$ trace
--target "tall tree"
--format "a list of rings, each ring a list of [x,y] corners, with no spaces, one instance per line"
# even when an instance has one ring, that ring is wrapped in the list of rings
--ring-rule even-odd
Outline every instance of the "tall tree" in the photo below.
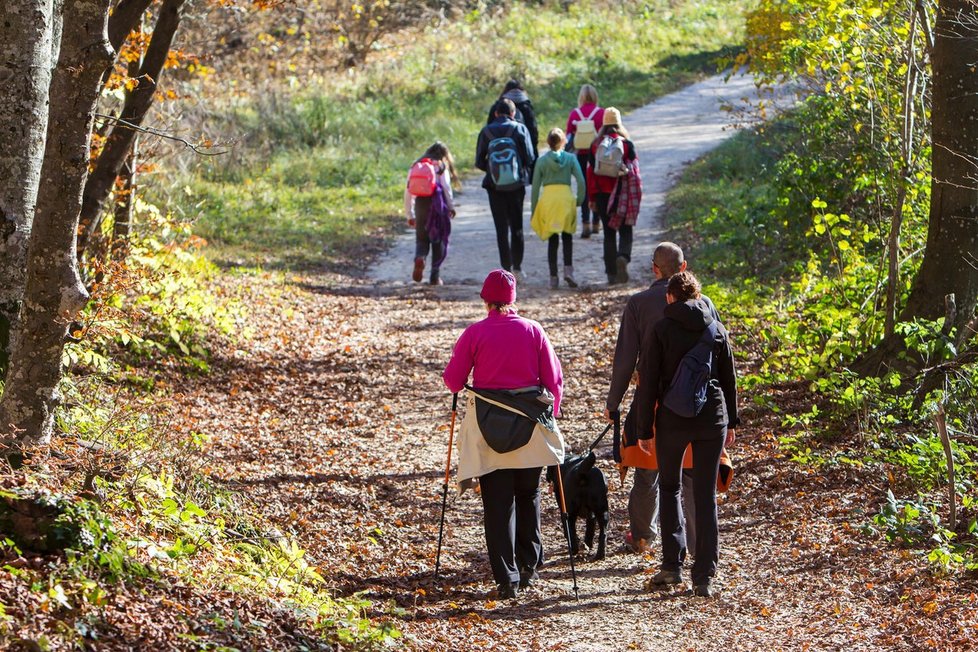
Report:
[[[975,311],[978,300],[978,0],[941,0],[935,28],[932,58],[932,140],[933,144],[931,198],[927,242],[924,257],[901,318],[906,320],[916,317],[935,319],[945,314],[945,295],[954,293],[957,306],[955,323],[960,341],[975,334],[964,332]]]
[[[3,127],[0,131],[0,376],[6,368],[9,350],[9,334],[18,314],[24,288],[28,240],[33,219],[45,143],[49,86],[56,56],[53,0],[21,0],[0,5],[0,84],[4,89],[0,96],[0,114],[3,118]]]
[[[76,237],[82,192],[88,172],[93,119],[103,77],[115,55],[106,34],[111,0],[64,0],[62,37],[58,62],[51,79],[47,139],[41,173],[44,192],[39,194],[29,242],[26,283],[19,322],[14,334],[15,341],[0,403],[0,436],[44,443],[50,438],[62,369],[62,357],[68,326],[86,303],[87,293],[79,277],[75,254]]]

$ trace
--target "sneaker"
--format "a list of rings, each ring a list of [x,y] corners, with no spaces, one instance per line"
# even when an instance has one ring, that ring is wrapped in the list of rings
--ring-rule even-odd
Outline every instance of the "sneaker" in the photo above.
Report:
[[[681,584],[682,582],[681,572],[679,571],[660,570],[660,571],[651,577],[649,581],[649,584],[656,587],[663,587],[665,586]]]
[[[516,279],[518,283],[525,283],[526,278],[520,267],[514,267],[512,273]]]
[[[432,269],[430,276],[430,282],[429,280],[430,285],[440,286],[444,284],[440,277],[440,273],[438,269]]]
[[[577,288],[578,284],[573,277],[573,266],[567,265],[563,267],[563,276],[565,281],[570,288]]]
[[[616,260],[617,274],[617,283],[627,283],[629,279],[628,271],[627,270],[628,260],[622,256],[618,256]]]
[[[626,533],[624,540],[625,545],[632,553],[643,554],[648,551],[649,547],[648,539],[642,538],[635,539],[631,531]]]
[[[550,276],[549,286],[551,290],[556,290],[559,286],[559,278],[555,275]]]
[[[589,239],[591,236],[591,231],[589,223],[585,222],[583,225],[581,236],[582,239]]]
[[[520,571],[520,579],[518,585],[518,590],[523,590],[529,588],[539,577],[538,573],[536,569],[525,569]]]
[[[517,581],[510,583],[498,584],[496,589],[497,595],[497,599],[502,600],[514,599],[516,596],[518,585]]]
[[[693,590],[694,596],[700,597],[704,597],[709,598],[713,596],[711,585],[709,581],[705,583],[695,585]]]
[[[412,280],[415,282],[421,282],[423,275],[424,268],[425,264],[425,259],[421,257],[416,257],[414,263],[412,275]]]

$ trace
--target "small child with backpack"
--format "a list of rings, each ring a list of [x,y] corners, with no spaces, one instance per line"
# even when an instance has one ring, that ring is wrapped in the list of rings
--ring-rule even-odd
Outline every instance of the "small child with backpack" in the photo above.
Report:
[[[561,238],[563,241],[563,276],[568,286],[574,289],[578,285],[573,276],[572,247],[576,221],[576,208],[585,200],[585,185],[583,175],[575,155],[564,151],[566,140],[562,129],[554,128],[548,133],[547,142],[550,150],[539,158],[534,169],[531,194],[531,226],[541,239],[548,242],[548,257],[551,289],[557,289],[559,282],[557,270],[557,252]],[[576,198],[571,189],[571,178],[576,179],[577,189]]]
[[[628,133],[622,124],[620,110],[609,106],[603,113],[602,126],[591,146],[591,157],[587,171],[587,191],[591,210],[597,214],[602,223],[604,239],[603,247],[604,261],[609,284],[626,283],[629,279],[627,267],[631,257],[633,238],[633,227],[638,212],[633,212],[630,219],[611,221],[617,207],[610,205],[612,196],[619,187],[621,180],[636,169],[637,155],[633,142],[628,139]]]
[[[604,113],[604,109],[598,106],[598,95],[594,86],[590,84],[583,84],[580,89],[577,102],[578,106],[570,111],[565,130],[567,135],[568,147],[575,153],[580,167],[582,171],[586,170],[591,161],[591,147],[597,135],[597,130],[601,127]],[[591,213],[586,196],[581,206],[582,230],[581,237],[585,239],[599,232],[599,218],[597,213]]]
[[[433,255],[429,280],[431,285],[441,285],[440,268],[447,255],[452,219],[455,215],[453,200],[453,188],[460,189],[460,182],[454,164],[454,159],[447,146],[440,142],[435,142],[410,166],[404,196],[404,207],[408,225],[415,228],[416,246],[412,279],[416,282],[422,281],[426,259],[430,250]]]

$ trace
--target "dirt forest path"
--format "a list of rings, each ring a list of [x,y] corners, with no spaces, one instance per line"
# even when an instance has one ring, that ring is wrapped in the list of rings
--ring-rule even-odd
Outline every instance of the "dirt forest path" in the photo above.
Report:
[[[327,275],[238,277],[240,292],[249,293],[255,336],[215,354],[212,373],[185,381],[178,428],[210,434],[207,464],[216,480],[235,490],[274,530],[297,541],[337,595],[361,594],[373,603],[371,617],[388,618],[404,633],[404,648],[430,650],[756,650],[921,649],[936,640],[936,649],[967,649],[971,644],[958,606],[930,611],[923,628],[921,610],[934,603],[935,579],[917,579],[912,561],[894,551],[880,551],[856,529],[866,520],[865,490],[879,491],[851,471],[805,472],[777,458],[778,418],[747,390],[741,395],[744,423],[734,449],[737,478],[720,505],[721,555],[716,599],[693,598],[688,591],[648,592],[643,583],[658,566],[658,545],[647,558],[623,551],[628,481],[621,487],[605,441],[597,451],[612,488],[608,558],[576,563],[580,598],[576,599],[554,499],[544,489],[542,518],[546,561],[539,582],[512,602],[493,602],[478,498],[470,493],[449,501],[441,577],[433,577],[450,408],[440,374],[463,327],[484,316],[476,285],[497,260],[484,193],[467,185],[442,288],[406,282],[411,255],[400,240],[366,279]],[[633,283],[609,287],[600,282],[599,241],[575,241],[585,288],[552,292],[545,288],[543,248],[528,249],[528,283],[520,288],[519,311],[544,323],[564,368],[567,393],[561,427],[571,448],[582,449],[599,432],[620,310],[629,295],[649,282],[648,255],[657,237],[652,212],[678,167],[725,137],[724,87],[714,78],[624,117],[638,143],[650,194],[638,231]],[[763,396],[766,402],[787,401],[793,388]],[[725,96],[741,97],[743,87]]]

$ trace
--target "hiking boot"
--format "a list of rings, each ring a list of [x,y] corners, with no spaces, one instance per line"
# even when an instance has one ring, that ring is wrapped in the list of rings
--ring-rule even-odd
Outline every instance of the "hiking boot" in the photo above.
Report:
[[[520,267],[514,267],[512,273],[516,279],[518,283],[525,283],[526,278]]]
[[[518,590],[523,590],[529,588],[533,582],[540,578],[536,569],[525,569],[520,571],[520,579],[518,585]]]
[[[559,286],[559,277],[555,275],[550,276],[549,286],[551,290],[556,290]]]
[[[510,583],[498,584],[496,589],[497,593],[497,599],[502,600],[514,599],[516,596],[518,585],[517,581]]]
[[[582,239],[589,239],[591,236],[591,229],[589,223],[585,222],[583,225],[581,236]]]
[[[424,268],[425,264],[425,259],[422,257],[416,257],[414,263],[412,275],[412,280],[415,282],[421,282],[423,275]]]
[[[593,235],[597,235],[601,233],[600,228],[600,222],[593,222],[592,224],[591,231]]]
[[[651,577],[649,581],[649,584],[654,587],[665,587],[671,585],[681,584],[683,582],[680,571],[671,571],[663,569]]]
[[[608,285],[613,285],[617,283],[617,276],[614,274],[609,274],[607,275],[608,281]]]
[[[563,276],[565,281],[570,288],[577,288],[578,284],[573,277],[573,266],[569,265],[565,265],[563,268]]]
[[[629,278],[627,267],[629,261],[624,256],[618,256],[616,260],[617,276],[617,282],[623,284],[628,282]]]
[[[708,598],[713,597],[713,592],[711,586],[711,584],[708,580],[706,583],[698,584],[694,586],[693,592],[694,596],[700,597],[704,597]]]
[[[624,540],[625,545],[632,553],[643,554],[647,552],[649,548],[648,540],[644,538],[635,539],[631,531],[626,533]]]

